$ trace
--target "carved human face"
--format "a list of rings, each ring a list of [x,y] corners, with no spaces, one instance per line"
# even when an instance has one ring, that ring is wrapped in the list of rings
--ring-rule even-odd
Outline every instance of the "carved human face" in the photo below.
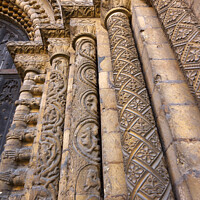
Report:
[[[53,59],[52,65],[55,70],[64,71],[65,67],[66,69],[68,65],[68,61],[67,58],[63,57],[57,57]]]

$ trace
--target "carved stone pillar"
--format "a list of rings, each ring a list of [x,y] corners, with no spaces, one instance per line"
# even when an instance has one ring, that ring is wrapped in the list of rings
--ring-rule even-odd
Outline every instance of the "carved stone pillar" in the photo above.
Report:
[[[15,136],[15,137],[10,136],[13,132],[22,131],[27,128],[27,124],[25,118],[26,115],[30,113],[30,109],[28,105],[18,105],[15,112],[13,121],[9,132],[7,136],[6,144],[5,144],[3,153],[2,154],[1,166],[0,179],[0,191],[9,190],[13,187],[12,182],[10,177],[13,170],[14,171],[17,167],[17,161],[15,158],[15,154],[13,151],[22,147],[22,142],[19,138]],[[30,99],[33,97],[31,92],[24,89],[27,87],[30,87],[35,84],[35,82],[31,80],[29,80],[28,76],[33,76],[37,73],[33,71],[26,73],[25,77],[21,90],[19,98],[19,101],[21,101],[28,98]]]
[[[60,165],[62,146],[63,129],[65,109],[66,99],[67,86],[67,82],[69,63],[69,52],[68,54],[69,43],[68,39],[64,38],[60,39],[52,38],[48,40],[49,44],[48,49],[50,56],[51,66],[48,70],[45,82],[44,91],[41,102],[41,107],[38,120],[37,127],[36,137],[34,141],[32,158],[31,161],[31,168],[28,173],[26,184],[26,199],[30,199],[30,200],[39,198],[44,199],[57,199]]]
[[[102,191],[101,186],[101,169],[100,146],[99,117],[99,107],[97,87],[97,74],[96,51],[96,43],[94,35],[94,24],[89,22],[84,25],[81,22],[77,27],[73,27],[75,29],[75,36],[73,39],[73,46],[76,52],[75,63],[74,67],[75,67],[73,87],[73,98],[71,106],[72,107],[70,132],[68,148],[67,165],[66,188],[60,187],[64,189],[60,197],[62,199],[100,199]]]
[[[23,196],[23,187],[25,182],[26,176],[28,169],[28,163],[30,159],[32,150],[31,144],[35,136],[35,125],[37,124],[38,110],[39,110],[42,90],[42,84],[45,77],[44,63],[46,63],[46,58],[44,54],[36,61],[31,54],[37,49],[37,44],[34,46],[28,45],[24,48],[21,43],[9,43],[13,52],[11,52],[15,59],[14,59],[17,69],[21,72],[21,76],[24,80],[20,90],[20,94],[19,99],[15,102],[16,108],[13,121],[6,138],[6,144],[3,152],[1,157],[0,178],[0,192],[1,190],[0,198],[2,199],[15,198],[17,194],[17,196]],[[24,49],[26,49],[26,53],[24,53]],[[30,54],[29,49],[31,52]]]
[[[149,0],[154,7],[162,24],[166,34],[175,52],[179,62],[180,67],[182,70],[187,80],[192,93],[196,98],[199,107],[200,109],[200,67],[199,69],[200,61],[200,37],[199,22],[189,7],[184,1],[178,0],[170,0],[166,1],[158,0]],[[193,1],[190,5],[195,5]]]
[[[125,8],[114,8],[108,12],[105,18],[105,25],[108,31],[109,35],[112,62],[113,68],[114,80],[118,105],[119,116],[121,132],[122,133],[121,140],[123,148],[124,161],[128,192],[129,199],[136,199],[140,198],[151,199],[161,199],[165,197],[167,199],[173,199],[170,181],[163,157],[163,154],[158,134],[149,99],[142,72],[130,26],[128,17],[129,13]],[[105,4],[101,6],[106,6]]]

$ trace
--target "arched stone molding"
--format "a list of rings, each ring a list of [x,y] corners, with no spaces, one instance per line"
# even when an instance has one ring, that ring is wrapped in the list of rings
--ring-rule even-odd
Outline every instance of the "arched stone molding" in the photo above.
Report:
[[[55,21],[57,24],[61,24],[62,22],[62,15],[60,1],[58,0],[48,0],[52,7],[54,14]]]
[[[0,14],[5,15],[8,17],[13,19],[23,27],[26,31],[31,41],[32,40],[41,40],[40,30],[39,29],[41,24],[50,24],[48,23],[54,24],[55,22],[53,9],[47,0],[40,1],[26,0],[14,0],[8,1],[10,0],[2,0],[4,1],[0,1]]]

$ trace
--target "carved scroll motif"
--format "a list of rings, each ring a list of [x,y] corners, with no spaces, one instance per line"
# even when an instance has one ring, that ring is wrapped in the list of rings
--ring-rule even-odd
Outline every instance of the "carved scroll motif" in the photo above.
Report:
[[[107,20],[107,27],[110,41],[112,62],[113,66],[114,80],[118,105],[120,122],[120,126],[122,134],[122,142],[125,166],[125,170],[127,178],[128,193],[130,199],[164,199],[173,199],[168,173],[164,164],[163,155],[153,115],[143,77],[139,60],[134,44],[132,33],[127,15],[121,12],[117,12],[110,15]]]
[[[65,106],[66,101],[67,81],[68,58],[63,56],[53,57],[52,64],[52,70],[50,74],[50,81],[48,87],[46,101],[43,118],[42,125],[42,132],[40,137],[37,158],[36,168],[34,172],[34,178],[33,185],[31,191],[31,198],[34,199],[40,198],[43,199],[57,199],[59,174],[60,168],[61,153],[62,143],[63,127]]]
[[[100,199],[101,188],[100,179],[100,143],[98,109],[97,82],[96,48],[94,39],[87,37],[83,36],[76,40],[75,45],[76,53],[74,87],[74,96],[72,105],[73,109],[72,112],[71,127],[70,144],[69,151],[70,157],[69,168],[68,173],[67,194],[67,198],[71,199],[75,196],[76,199]]]
[[[184,73],[188,81],[189,86],[192,92],[196,95],[199,106],[200,108],[200,33],[198,21],[192,12],[184,2],[180,0],[169,0],[165,1],[161,0],[151,0],[151,1],[155,8],[162,23],[166,33],[174,49]]]

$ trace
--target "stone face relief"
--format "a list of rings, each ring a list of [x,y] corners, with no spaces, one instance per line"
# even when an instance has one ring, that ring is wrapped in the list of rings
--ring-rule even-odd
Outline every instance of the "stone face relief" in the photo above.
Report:
[[[140,64],[134,43],[132,33],[127,15],[121,12],[115,12],[108,17],[107,22],[107,27],[109,35],[113,68],[114,80],[119,112],[120,126],[122,134],[122,143],[125,167],[125,171],[127,178],[128,194],[130,199],[146,198],[153,199],[161,199],[164,194],[168,199],[173,198],[168,173],[164,163],[162,150],[161,148],[157,130],[154,119],[143,77]]]
[[[73,108],[72,113],[71,125],[71,129],[68,164],[67,179],[67,187],[66,194],[69,199],[74,197],[78,199],[100,199],[101,192],[100,169],[101,171],[100,146],[99,119],[99,110],[98,108],[99,104],[97,94],[97,75],[96,52],[96,44],[94,39],[87,37],[83,36],[75,40],[75,45],[76,55],[75,62],[74,89],[74,93],[72,105]]]

